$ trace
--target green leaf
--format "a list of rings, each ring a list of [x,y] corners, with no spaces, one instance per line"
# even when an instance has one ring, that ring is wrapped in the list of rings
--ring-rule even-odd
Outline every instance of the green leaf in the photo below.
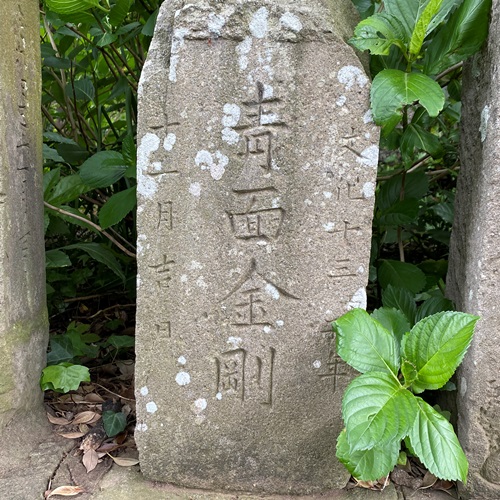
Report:
[[[109,21],[112,26],[118,27],[122,24],[128,13],[132,2],[132,0],[116,0],[115,5],[111,9],[109,15]]]
[[[141,32],[142,35],[151,37],[153,36],[157,18],[159,13],[159,9],[156,9],[150,16],[145,24],[142,29]]]
[[[132,135],[127,135],[124,139],[122,143],[122,154],[125,161],[128,166],[135,167],[136,163],[137,153],[134,138]]]
[[[48,200],[48,203],[58,206],[64,203],[75,200],[82,194],[89,191],[90,189],[87,185],[83,183],[81,178],[78,174],[73,174],[61,178],[55,187]]]
[[[45,140],[54,142],[61,143],[76,145],[76,142],[73,140],[65,137],[57,133],[53,132],[45,132],[44,131],[43,136]]]
[[[397,375],[399,368],[399,349],[394,335],[382,326],[379,322],[375,320],[363,309],[355,308],[339,318],[332,324],[336,335],[336,347],[338,355],[351,366],[362,373],[374,371],[391,373]]]
[[[99,0],[45,0],[46,5],[48,6],[50,10],[59,14],[72,14],[88,10],[93,7],[96,7],[104,10],[99,4]]]
[[[57,152],[62,156],[67,163],[73,164],[77,164],[86,159],[89,155],[88,151],[80,146],[76,144],[65,143],[61,143],[56,146]]]
[[[366,481],[374,481],[388,475],[394,467],[398,459],[400,447],[400,441],[395,441],[387,444],[382,447],[376,447],[366,450],[356,451],[352,451],[347,440],[347,435],[344,429],[340,434],[337,440],[336,455],[340,461],[357,480]]]
[[[108,339],[106,345],[114,347],[116,349],[133,347],[135,345],[135,341],[134,337],[127,335],[111,335]]]
[[[47,200],[50,192],[59,181],[60,179],[60,167],[52,169],[47,172],[43,173],[43,181],[44,199]]]
[[[409,46],[409,50],[410,54],[415,55],[419,54],[430,24],[435,15],[439,12],[443,0],[430,0],[425,7],[419,16],[414,28],[412,34]]]
[[[58,268],[70,266],[72,265],[71,261],[67,255],[63,252],[59,250],[49,250],[45,252],[46,260],[46,268]]]
[[[347,432],[347,439],[352,451],[364,450],[376,447],[381,447],[395,441],[399,441],[407,435],[415,418],[417,411],[415,397],[401,385],[395,376],[387,373],[375,372],[368,372],[356,378],[350,383],[345,392],[342,403],[342,412]]]
[[[430,297],[424,301],[418,309],[416,319],[418,321],[426,317],[442,311],[453,311],[454,309],[452,302],[441,295],[441,296]]]
[[[124,431],[126,427],[126,418],[125,414],[120,411],[119,412],[115,412],[111,410],[108,410],[103,412],[102,416],[104,428],[108,437],[113,437],[120,433]]]
[[[448,311],[438,313],[421,320],[413,327],[411,331],[403,337],[402,348],[402,358],[407,360],[415,366],[418,372],[416,379],[412,384],[412,389],[416,394],[428,389],[439,389],[449,380],[462,360],[472,340],[475,325],[479,318],[469,314],[458,312]]]
[[[78,249],[83,251],[99,262],[105,265],[119,277],[125,283],[125,276],[113,252],[106,247],[97,243],[78,243],[65,246],[64,249]]]
[[[464,0],[460,6],[452,15],[447,23],[435,35],[424,56],[424,72],[429,75],[436,75],[453,65],[464,60],[479,50],[487,36],[491,4],[491,0]]]
[[[399,20],[395,17],[384,13],[380,13],[369,17],[358,24],[355,29],[354,36],[348,42],[360,51],[369,50],[372,55],[389,55],[390,47],[396,44],[404,53],[405,49],[403,41],[403,28]]]
[[[383,211],[388,209],[400,200],[402,184],[403,179],[402,175],[395,175],[385,182],[382,185],[377,196],[376,203],[378,208]],[[418,200],[427,194],[429,187],[429,181],[426,175],[422,172],[414,172],[405,175],[405,183],[404,192],[405,198]]]
[[[119,37],[115,34],[106,32],[100,37],[97,43],[98,48],[99,47],[104,47],[110,44],[115,42],[118,38]]]
[[[389,284],[386,289],[382,293],[382,303],[384,307],[400,309],[404,313],[411,327],[415,322],[416,311],[415,294],[406,289],[395,287]]]
[[[378,276],[381,287],[384,289],[391,285],[395,287],[408,289],[410,292],[417,293],[421,291],[424,287],[426,282],[425,274],[416,266],[409,263],[392,260],[383,260],[380,265],[378,272]]]
[[[87,367],[79,365],[72,365],[68,366],[64,365],[58,365],[48,366],[42,370],[42,375],[40,383],[42,390],[54,390],[60,392],[66,393],[72,390],[77,390],[81,382],[90,382],[90,375],[89,370]]]
[[[49,161],[58,162],[63,162],[65,161],[59,154],[56,149],[51,148],[47,145],[43,143],[43,155],[44,161],[51,160]]]
[[[379,215],[378,219],[378,223],[383,226],[400,226],[409,224],[415,221],[418,215],[420,202],[415,199],[403,199],[405,200],[397,201]]]
[[[370,315],[385,328],[392,333],[399,343],[400,343],[403,336],[406,332],[410,331],[411,326],[405,314],[401,311],[394,308],[383,307],[376,310]]]
[[[105,229],[119,222],[132,210],[133,210],[136,204],[136,185],[130,188],[112,195],[99,211],[99,221],[102,228]]]
[[[79,174],[83,182],[87,185],[93,188],[98,188],[107,187],[113,184],[121,178],[122,178],[127,168],[127,165],[121,153],[113,151],[103,151],[95,154],[85,161],[80,168]]]
[[[66,335],[58,335],[50,338],[50,350],[47,355],[47,365],[55,365],[62,362],[67,362],[71,361],[76,357],[83,354],[77,350],[76,352],[70,337],[69,339]]]
[[[73,96],[73,91],[76,99],[81,101],[88,102],[93,101],[95,96],[95,90],[94,86],[92,82],[89,78],[82,78],[73,82],[73,87],[72,84],[68,82],[66,91],[69,96]]]
[[[376,123],[383,126],[383,132],[385,136],[394,129],[401,119],[403,107],[418,102],[425,108],[431,117],[437,116],[444,106],[445,96],[439,84],[426,75],[419,73],[408,73],[395,69],[384,69],[377,74],[372,82],[371,93],[372,113]]]
[[[408,438],[412,449],[429,471],[438,478],[451,481],[459,480],[465,483],[467,479],[468,463],[452,426],[446,419],[420,398],[416,397],[418,408],[416,419],[408,434]]]
[[[444,151],[441,143],[438,137],[433,134],[419,125],[410,123],[403,134],[401,145],[401,149],[411,164],[414,160],[414,149],[422,150],[430,154],[432,157],[437,158],[442,157]]]
[[[384,2],[385,11],[400,21],[404,30],[405,42],[409,43],[410,41],[420,14],[423,10],[425,5],[429,0],[393,0]]]

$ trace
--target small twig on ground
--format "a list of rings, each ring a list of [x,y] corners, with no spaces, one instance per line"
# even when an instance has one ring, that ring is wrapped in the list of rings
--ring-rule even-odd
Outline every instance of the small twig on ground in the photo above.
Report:
[[[96,386],[97,386],[111,394],[127,401],[135,402],[135,399],[133,399],[127,398],[116,393],[106,388],[106,387],[94,382],[91,383]]]

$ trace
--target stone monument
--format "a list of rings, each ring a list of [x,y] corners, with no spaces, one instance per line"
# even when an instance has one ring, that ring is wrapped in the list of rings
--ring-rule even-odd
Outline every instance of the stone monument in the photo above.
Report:
[[[0,373],[0,444],[2,458],[13,464],[13,457],[7,450],[20,451],[21,443],[33,444],[33,436],[41,437],[40,428],[47,424],[43,408],[39,379],[44,366],[48,336],[45,289],[45,263],[43,225],[42,176],[42,139],[40,105],[41,91],[39,24],[39,5],[37,0],[4,0],[1,7],[0,26],[0,44],[2,51],[0,62]]]
[[[458,185],[450,253],[450,266],[447,283],[447,291],[459,310],[482,316],[476,327],[475,337],[458,373],[458,434],[470,463],[469,479],[463,493],[467,498],[500,499],[500,295],[499,290],[500,268],[500,207],[498,201],[500,197],[500,130],[498,126],[500,118],[500,96],[498,92],[500,55],[500,1],[494,0],[488,42],[484,49],[465,65],[463,79],[461,169]]]
[[[148,478],[192,487],[299,494],[343,487],[349,475],[335,457],[336,438],[341,429],[341,395],[353,375],[335,352],[330,322],[353,307],[365,307],[379,135],[369,112],[369,81],[355,51],[346,44],[358,19],[350,0],[170,1],[163,3],[140,85],[138,149],[138,288],[136,381],[137,411],[136,437],[143,472]]]

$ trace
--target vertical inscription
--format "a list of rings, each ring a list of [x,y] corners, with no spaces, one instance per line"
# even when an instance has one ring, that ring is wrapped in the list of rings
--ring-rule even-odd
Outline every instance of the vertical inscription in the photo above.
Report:
[[[175,263],[172,259],[171,261],[166,254],[162,254],[162,259],[159,263],[148,266],[156,271],[156,280],[157,286],[159,290],[164,290],[169,289],[171,283],[172,277],[172,268]]]
[[[151,127],[154,130],[161,130],[160,140],[155,150],[150,153],[149,160],[149,165],[146,174],[151,176],[170,175],[178,175],[179,172],[175,166],[167,165],[166,154],[172,150],[176,141],[176,135],[172,132],[170,132],[170,127],[180,125],[180,122],[176,121],[167,123],[165,131],[163,126]]]
[[[349,233],[353,231],[360,231],[361,227],[357,226],[351,227],[351,223],[348,221],[343,221],[343,228],[332,231],[334,233],[338,233],[342,234],[343,238],[346,240],[348,240]]]
[[[172,201],[164,201],[162,202],[158,202],[158,220],[157,229],[170,231],[173,227],[172,212]]]
[[[163,337],[167,338],[171,338],[171,322],[169,321],[160,320],[159,322],[155,324],[156,330],[157,335]]]

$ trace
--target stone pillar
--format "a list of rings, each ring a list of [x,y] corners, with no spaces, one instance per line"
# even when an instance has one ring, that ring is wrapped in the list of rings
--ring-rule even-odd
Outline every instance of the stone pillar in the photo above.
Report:
[[[46,424],[39,381],[45,362],[48,333],[45,290],[45,271],[42,192],[42,138],[40,104],[41,92],[39,23],[39,4],[37,0],[3,0],[0,10],[0,46],[2,50],[0,61],[0,439],[3,459],[13,461],[6,452],[7,446],[14,448],[22,441],[34,441],[33,435],[40,436],[40,428]]]
[[[355,52],[345,43],[357,20],[350,0],[172,1],[163,3],[140,85],[138,149],[138,262],[137,361],[136,370],[137,416],[136,438],[141,458],[141,469],[148,478],[201,488],[291,493],[313,492],[345,486],[348,475],[335,457],[336,438],[341,428],[341,395],[353,375],[335,353],[330,322],[353,307],[365,307],[379,133],[369,114],[369,81]]]
[[[470,463],[469,480],[463,492],[470,499],[500,499],[500,257],[500,95],[498,91],[500,80],[498,69],[500,62],[500,0],[494,0],[489,38],[485,48],[464,67],[463,82],[461,170],[458,182],[447,285],[448,293],[460,310],[481,316],[472,345],[458,372],[458,434]]]

